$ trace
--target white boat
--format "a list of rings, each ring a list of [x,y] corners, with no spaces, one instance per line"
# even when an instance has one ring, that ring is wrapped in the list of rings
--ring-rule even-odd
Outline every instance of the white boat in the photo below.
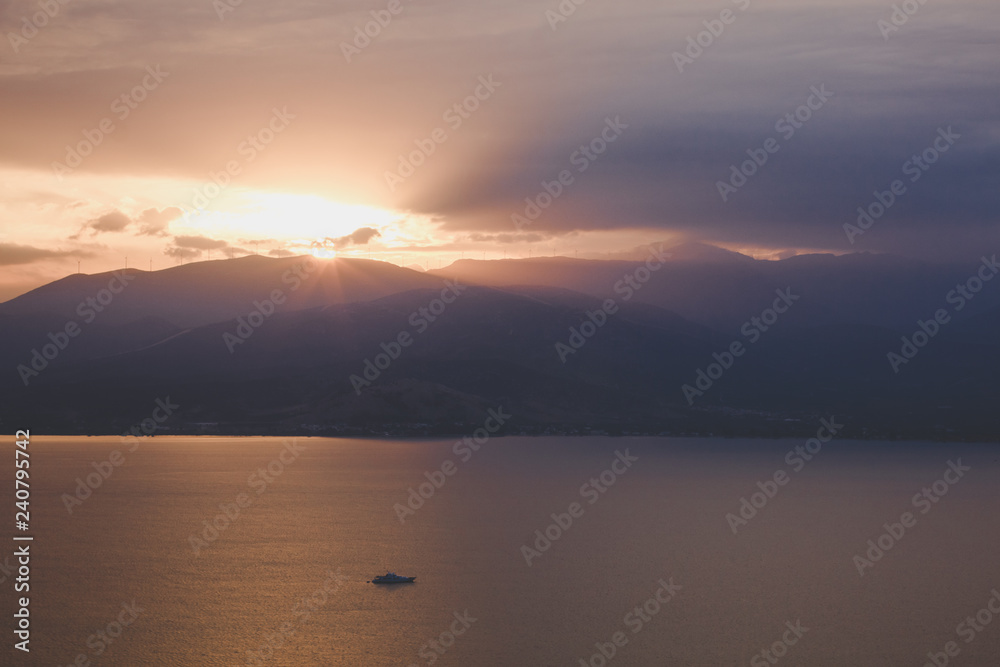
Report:
[[[393,572],[388,572],[384,575],[377,576],[369,583],[378,584],[413,583],[417,577],[407,577],[399,575]]]

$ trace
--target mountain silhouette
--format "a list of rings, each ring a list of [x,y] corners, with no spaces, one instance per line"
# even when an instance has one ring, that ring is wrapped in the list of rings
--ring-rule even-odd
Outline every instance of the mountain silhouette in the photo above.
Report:
[[[68,277],[0,305],[0,361],[9,370],[0,377],[0,420],[10,427],[23,418],[46,424],[52,433],[97,433],[124,430],[144,417],[156,398],[168,396],[182,407],[167,428],[174,432],[209,433],[433,434],[461,433],[476,425],[485,409],[501,405],[513,415],[510,433],[646,433],[760,435],[808,434],[820,417],[837,416],[857,437],[994,438],[1000,348],[994,334],[1000,315],[997,299],[987,288],[895,370],[887,358],[945,303],[945,294],[976,267],[938,266],[882,255],[808,255],[772,262],[690,246],[680,249],[628,297],[614,286],[644,265],[644,261],[553,259],[460,262],[425,274],[378,261],[248,258],[188,265],[154,273],[129,271],[130,283],[89,323],[79,316],[76,305],[105,288],[115,273]],[[764,331],[756,328],[781,291],[799,298]],[[71,340],[60,335],[69,322],[81,329]],[[266,306],[274,290],[281,290],[285,301]],[[734,342],[742,343],[743,353],[726,357]]]

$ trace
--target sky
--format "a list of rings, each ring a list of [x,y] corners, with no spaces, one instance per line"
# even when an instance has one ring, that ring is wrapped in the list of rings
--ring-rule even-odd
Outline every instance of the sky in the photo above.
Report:
[[[338,1],[180,0],[151,3],[128,0],[0,1],[0,301],[79,270],[91,274],[128,265],[146,269],[247,254],[367,257],[427,269],[459,259],[558,255],[597,257],[654,242],[704,241],[767,259],[807,252],[885,252],[937,261],[967,260],[1000,249],[997,221],[1000,186],[1000,6],[994,0],[856,1],[723,0],[708,2],[657,0],[402,0]]]

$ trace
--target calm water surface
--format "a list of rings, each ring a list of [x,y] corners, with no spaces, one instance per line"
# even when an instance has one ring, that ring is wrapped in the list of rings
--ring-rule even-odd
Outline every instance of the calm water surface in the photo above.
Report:
[[[970,636],[956,634],[958,623],[983,609],[1000,582],[1000,450],[994,445],[832,441],[797,473],[784,454],[803,441],[640,438],[510,438],[490,440],[466,462],[452,450],[453,441],[298,439],[296,454],[281,439],[147,438],[133,453],[116,438],[32,438],[32,632],[31,656],[9,651],[12,622],[6,621],[10,664],[51,665],[249,665],[603,665],[600,648],[614,653],[607,665],[765,665],[764,648],[783,654],[778,665],[922,665],[951,640],[961,649],[951,665],[1000,665],[1000,618]],[[787,483],[734,534],[726,517],[780,469],[789,475]],[[906,511],[916,523],[861,577],[855,559]],[[69,514],[65,496],[116,449],[125,463]],[[421,507],[401,521],[393,507],[450,459],[456,469]],[[579,504],[571,526],[527,563],[521,545],[546,547],[535,539],[574,502]],[[934,503],[913,504],[913,496],[932,486],[957,459],[971,468]],[[419,577],[415,585],[384,587],[365,582],[388,569]],[[668,603],[654,601],[661,579],[676,586]],[[134,601],[136,620],[119,630],[124,604]],[[637,460],[610,473],[617,451]],[[3,585],[5,610],[11,611],[10,577]],[[12,479],[13,455],[3,460],[4,479]],[[218,518],[226,504],[233,519]],[[213,519],[222,530],[205,532]],[[798,622],[801,638],[787,631]]]

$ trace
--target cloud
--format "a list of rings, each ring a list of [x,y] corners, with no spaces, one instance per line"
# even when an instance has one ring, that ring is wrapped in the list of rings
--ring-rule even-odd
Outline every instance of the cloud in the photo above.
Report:
[[[269,256],[281,258],[286,257],[290,257],[296,254],[292,252],[284,249],[275,249],[268,252]]]
[[[680,73],[674,58],[718,11],[694,0],[591,3],[553,33],[538,2],[417,2],[348,65],[340,49],[371,16],[361,0],[243,3],[220,22],[207,1],[177,12],[173,4],[114,1],[99,5],[69,3],[40,38],[59,48],[30,47],[32,61],[9,61],[10,73],[0,77],[0,138],[6,164],[46,171],[84,124],[97,120],[111,98],[135,87],[151,54],[173,75],[80,166],[80,172],[148,177],[172,174],[180,181],[201,181],[236,151],[242,136],[265,125],[271,98],[299,116],[241,177],[241,186],[274,192],[293,191],[406,212],[443,222],[441,233],[514,233],[512,218],[567,169],[573,180],[530,229],[558,236],[578,231],[653,229],[703,240],[780,247],[850,248],[841,225],[899,176],[902,163],[927,147],[939,126],[953,123],[963,139],[895,204],[889,218],[857,241],[867,249],[939,256],[944,250],[995,246],[1000,154],[995,57],[989,49],[1000,34],[996,3],[968,0],[927,6],[886,43],[874,23],[892,8],[824,0],[814,3],[779,2],[740,11],[722,38]],[[441,112],[466,98],[486,73],[503,85],[448,137],[418,172],[390,194],[383,176],[444,120]],[[725,203],[715,186],[772,136],[780,137],[780,150]],[[825,84],[837,95],[787,141],[775,131],[776,120],[805,102],[810,86]],[[630,127],[593,162],[580,162],[580,148],[598,140],[606,118],[619,115]],[[250,49],[263,35],[269,48]]]
[[[164,250],[164,254],[170,257],[187,260],[188,259],[194,259],[198,258],[202,255],[202,251],[188,248],[176,247],[169,247]]]
[[[369,227],[364,227],[356,230],[351,234],[344,236],[335,238],[327,237],[320,241],[315,242],[311,245],[318,247],[338,249],[354,245],[362,245],[368,243],[371,239],[380,237],[381,233],[376,229]]]
[[[84,251],[56,251],[43,249],[30,246],[6,243],[0,243],[0,266],[20,265],[29,264],[42,260],[75,257],[90,257],[92,253]]]
[[[131,219],[120,211],[116,210],[91,220],[86,223],[86,227],[90,229],[93,234],[108,232],[121,232],[132,223]]]
[[[467,235],[468,240],[475,242],[493,242],[505,244],[524,243],[535,243],[544,241],[549,239],[552,235],[537,233],[510,233],[486,234],[477,232]]]
[[[214,239],[202,236],[178,236],[173,239],[174,245],[179,248],[193,249],[198,250],[212,250],[225,248],[229,245],[226,241]]]
[[[204,251],[223,250],[228,249],[231,255],[235,249],[225,241],[196,235],[173,236],[172,245],[163,250],[165,255],[184,260],[200,258]]]
[[[163,209],[151,208],[145,210],[135,219],[117,209],[86,222],[81,231],[69,238],[78,239],[87,230],[92,235],[104,233],[120,233],[133,226],[138,225],[137,235],[152,236],[165,236],[169,223],[178,218],[183,214],[182,210],[176,207],[168,207]]]
[[[138,233],[141,235],[154,236],[165,236],[170,222],[182,216],[184,211],[176,207],[170,207],[160,210],[153,208],[147,209],[142,212],[138,220],[141,226]]]

